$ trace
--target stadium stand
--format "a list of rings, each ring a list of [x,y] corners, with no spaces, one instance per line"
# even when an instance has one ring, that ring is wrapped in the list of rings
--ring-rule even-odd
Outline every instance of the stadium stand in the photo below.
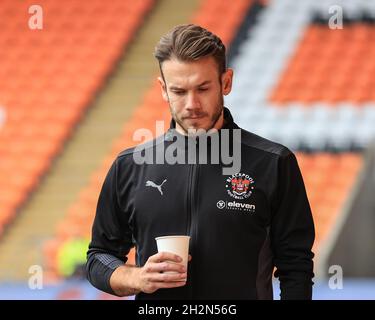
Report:
[[[234,68],[235,74],[232,93],[225,98],[225,104],[230,108],[237,123],[245,129],[285,145],[295,152],[303,175],[315,222],[316,238],[313,250],[318,261],[323,251],[325,260],[333,247],[330,236],[337,229],[364,164],[362,153],[375,137],[375,88],[374,40],[375,2],[363,0],[353,1],[276,0],[272,1],[238,0],[230,2],[225,0],[200,0],[200,5],[190,20],[217,33],[229,48],[230,57],[229,66]],[[0,16],[6,16],[0,22],[0,46],[8,49],[0,51],[0,90],[0,125],[0,231],[14,219],[18,210],[48,172],[53,160],[64,151],[65,142],[72,138],[73,131],[87,113],[89,107],[108,82],[108,76],[123,52],[130,46],[132,37],[148,11],[155,10],[153,1],[127,1],[115,0],[110,6],[98,0],[87,3],[70,0],[63,7],[50,0],[39,1],[52,14],[45,22],[47,32],[37,37],[22,27],[23,18],[15,1],[6,0],[0,8]],[[42,249],[46,280],[53,282],[69,276],[83,263],[82,255],[90,235],[99,192],[108,169],[119,152],[138,143],[132,139],[134,132],[141,127],[155,132],[155,121],[164,121],[166,128],[169,124],[170,115],[155,80],[142,95],[142,100],[122,127],[122,133],[111,142],[111,147],[97,169],[91,173],[89,181],[70,204],[63,218],[55,227],[55,236],[44,243]],[[345,29],[333,31],[327,27],[330,16],[327,9],[331,4],[343,7]],[[131,250],[128,263],[136,264],[136,251]],[[74,289],[66,295],[75,298]],[[323,271],[319,270],[316,277],[324,276]],[[23,8],[26,13],[27,3],[22,3]]]
[[[232,94],[227,97],[226,103],[237,111],[236,115],[241,114],[240,124],[261,135],[280,142],[294,149],[321,150],[356,150],[366,147],[375,133],[372,121],[375,108],[373,93],[373,60],[367,55],[372,55],[374,31],[372,20],[365,13],[374,11],[374,3],[358,2],[358,6],[348,6],[348,2],[340,2],[345,12],[357,12],[343,30],[334,31],[327,27],[328,19],[325,15],[328,11],[329,1],[316,2],[307,0],[296,3],[292,1],[274,1],[267,10],[263,10],[258,17],[258,22],[254,29],[250,29],[239,50],[240,54],[232,61],[232,65],[237,71]],[[351,42],[351,50],[344,49],[345,41]]]
[[[2,1],[0,8],[1,15],[0,38],[0,88],[0,103],[8,108],[7,120],[0,132],[1,157],[0,162],[0,231],[11,221],[20,205],[24,202],[46,172],[55,156],[61,151],[65,142],[80,119],[123,51],[129,43],[133,33],[140,24],[144,15],[150,8],[154,1],[113,1],[109,7],[105,2],[96,0],[85,3],[69,0],[62,5],[55,1],[42,0],[38,3],[47,13],[42,32],[27,29],[27,14],[30,2]]]
[[[255,131],[259,128],[262,135],[283,142],[280,137],[290,137],[284,142],[293,149],[302,150],[296,154],[304,177],[316,225],[316,241],[313,250],[319,255],[319,246],[323,243],[335,223],[350,192],[362,164],[360,154],[345,152],[364,146],[361,144],[347,143],[344,148],[343,142],[347,136],[345,129],[339,130],[338,123],[332,130],[341,143],[335,146],[324,135],[325,130],[329,129],[326,123],[321,124],[322,120],[342,119],[348,123],[355,117],[361,118],[356,110],[343,99],[336,109],[331,106],[332,102],[319,99],[308,101],[297,98],[291,101],[283,100],[267,99],[266,94],[264,101],[259,100],[258,104],[245,100],[264,93],[261,86],[249,96],[247,85],[256,84],[261,76],[256,70],[247,66],[255,60],[254,65],[258,65],[259,59],[268,65],[272,58],[263,54],[272,48],[262,50],[262,46],[257,42],[257,47],[260,52],[255,58],[247,55],[251,50],[251,44],[257,36],[256,32],[261,29],[257,24],[254,29],[250,27],[248,38],[243,41],[238,49],[239,53],[231,62],[236,69],[237,83],[241,88],[235,88],[232,95],[228,98],[229,106],[234,109],[235,117],[240,120],[242,125],[250,131]],[[145,95],[144,103],[135,111],[133,119],[124,125],[124,133],[114,144],[112,152],[105,161],[102,168],[95,174],[91,184],[82,191],[78,200],[70,208],[65,218],[59,225],[57,231],[57,238],[52,241],[59,247],[59,239],[66,239],[77,234],[88,237],[98,194],[107,169],[117,154],[126,147],[135,145],[131,138],[134,131],[140,127],[149,128],[154,131],[155,120],[164,120],[167,124],[170,116],[163,106],[159,90],[156,85]],[[201,6],[202,10],[197,14],[195,22],[200,23],[220,34],[220,29],[216,30],[212,12],[224,11],[216,1],[217,9],[207,1]],[[309,23],[309,19],[301,19],[294,23],[294,28]],[[370,105],[363,105],[363,110],[368,110],[371,119],[374,108]],[[277,92],[278,88],[277,82],[269,76],[268,82],[274,83],[274,90],[269,92]],[[223,35],[228,45],[235,36],[233,31],[232,35]],[[133,249],[129,256],[129,263],[135,263],[135,253]],[[240,24],[237,19],[233,19],[233,28],[238,31]],[[263,34],[258,39],[268,38],[275,40],[276,36]],[[284,128],[282,132],[274,130],[278,123]],[[340,150],[344,152],[330,154],[331,150]],[[332,170],[336,171],[335,176],[331,175]],[[283,75],[278,80],[283,83]],[[210,12],[206,18],[204,12]],[[278,32],[276,28],[272,28],[273,32]],[[319,47],[319,42],[315,42],[315,46]],[[243,13],[241,22],[246,17]],[[288,69],[282,74],[289,74]],[[284,4],[283,10],[288,7]],[[299,91],[293,88],[292,92]],[[310,153],[315,150],[320,152]],[[57,268],[52,266],[53,271]],[[276,44],[271,41],[272,46]],[[266,86],[262,87],[266,91]],[[237,102],[242,101],[242,105]],[[372,133],[367,136],[372,137]]]

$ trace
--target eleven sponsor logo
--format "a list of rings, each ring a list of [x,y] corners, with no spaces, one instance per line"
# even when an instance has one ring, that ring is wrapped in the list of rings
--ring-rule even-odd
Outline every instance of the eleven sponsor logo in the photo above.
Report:
[[[254,204],[242,203],[234,201],[229,201],[219,200],[216,205],[217,205],[217,208],[221,210],[223,209],[232,210],[237,210],[244,211],[250,213],[254,213],[256,208]]]

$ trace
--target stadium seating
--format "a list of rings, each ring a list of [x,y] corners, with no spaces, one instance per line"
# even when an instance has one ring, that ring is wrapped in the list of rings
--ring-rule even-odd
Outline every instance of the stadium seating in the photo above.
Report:
[[[37,3],[44,11],[43,30],[32,30],[28,28],[28,8],[32,3],[28,1],[20,2],[7,0],[1,2],[0,43],[0,105],[5,107],[0,108],[0,232],[12,220],[18,207],[24,202],[46,172],[55,156],[62,150],[65,142],[89,105],[96,92],[102,85],[129,43],[134,33],[153,4],[153,0],[113,0],[110,5],[102,1],[95,0],[87,2],[69,0],[62,3],[56,1],[42,0]],[[3,115],[6,107],[7,112],[5,121]]]
[[[374,53],[374,23],[363,12],[375,12],[375,2],[363,1],[337,1],[345,10],[349,24],[345,29],[332,32],[327,26],[327,1],[301,0],[257,1],[264,6],[248,29],[242,29],[249,9],[256,0],[203,0],[192,21],[217,33],[229,48],[240,32],[243,36],[230,64],[235,70],[233,92],[224,99],[237,123],[245,129],[285,145],[296,152],[315,221],[316,239],[313,249],[317,256],[344,209],[363,164],[361,152],[375,136]],[[16,12],[14,1],[5,0],[0,8],[1,16],[7,16],[0,23],[0,47],[7,50],[0,50],[0,89],[0,134],[0,231],[15,217],[17,210],[47,172],[54,157],[63,151],[64,145],[96,94],[102,87],[121,54],[125,50],[147,11],[151,9],[153,1],[115,0],[109,5],[100,0],[94,0],[87,3],[69,0],[62,6],[51,0],[39,1],[51,17],[45,20],[45,32],[31,31],[23,27],[24,19]],[[143,100],[123,128],[122,134],[114,141],[111,150],[66,212],[64,219],[56,226],[54,238],[44,243],[43,251],[46,280],[59,280],[59,251],[72,239],[86,239],[90,237],[98,196],[106,173],[119,152],[138,143],[131,138],[137,128],[147,128],[154,132],[156,119],[164,121],[166,128],[169,124],[170,115],[156,82],[144,94]],[[129,255],[129,263],[135,264],[136,255],[133,249]]]
[[[373,52],[373,39],[375,31],[372,20],[365,18],[375,10],[374,2],[358,1],[354,7],[350,1],[336,3],[344,8],[348,18],[344,30],[333,30],[328,27],[327,7],[330,1],[298,1],[283,0],[274,2],[260,14],[254,28],[248,30],[248,38],[243,41],[239,50],[240,54],[231,62],[236,71],[234,82],[233,93],[224,100],[240,120],[239,124],[258,134],[287,145],[293,149],[326,150],[355,150],[365,148],[375,134],[375,126],[370,124],[375,109],[374,86],[374,63],[370,56]],[[274,115],[280,120],[274,122]],[[251,121],[255,115],[257,122]]]

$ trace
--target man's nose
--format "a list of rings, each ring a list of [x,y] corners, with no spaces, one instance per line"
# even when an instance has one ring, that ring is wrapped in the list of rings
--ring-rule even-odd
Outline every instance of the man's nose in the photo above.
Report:
[[[186,109],[190,110],[200,108],[200,103],[198,95],[194,92],[190,92],[187,96],[187,98]]]

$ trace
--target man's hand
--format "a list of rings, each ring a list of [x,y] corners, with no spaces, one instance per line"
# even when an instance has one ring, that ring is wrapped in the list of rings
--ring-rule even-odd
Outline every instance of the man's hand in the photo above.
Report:
[[[110,285],[116,295],[121,296],[127,296],[137,294],[142,291],[146,293],[152,293],[161,288],[171,288],[184,286],[186,283],[187,272],[182,265],[176,263],[182,263],[178,256],[174,254],[165,252],[152,255],[143,267],[139,267],[126,264],[117,268],[112,274],[110,280]],[[173,271],[178,272],[175,274],[167,274],[166,271]],[[189,261],[193,258],[189,255]]]
[[[145,265],[137,270],[137,279],[138,289],[146,293],[152,293],[162,288],[170,288],[181,287],[186,284],[187,270],[180,264],[182,261],[181,257],[171,253],[165,252],[161,252],[151,256],[150,256]],[[165,272],[171,272],[170,271],[177,272],[171,274]],[[191,260],[191,256],[189,254],[189,261]]]

